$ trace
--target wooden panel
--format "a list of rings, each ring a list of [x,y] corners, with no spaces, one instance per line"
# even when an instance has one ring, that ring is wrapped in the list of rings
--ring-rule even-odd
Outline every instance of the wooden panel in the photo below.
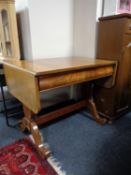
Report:
[[[38,85],[37,78],[31,74],[15,68],[11,66],[4,64],[4,71],[6,78],[7,83],[10,93],[18,99],[27,107],[32,111],[35,113],[39,112],[40,108],[40,101]]]
[[[103,66],[105,67],[90,69],[86,69],[82,71],[76,71],[65,73],[54,74],[49,76],[44,76],[39,78],[39,86],[41,91],[43,90],[47,90],[60,87],[83,82],[100,78],[105,77],[112,75],[114,70],[113,67],[114,66]]]
[[[117,107],[118,108],[120,109],[124,107],[124,109],[126,105],[127,107],[129,103],[129,95],[130,93],[128,89],[129,87],[129,81],[131,66],[131,44],[127,46],[123,49],[123,55],[119,68],[120,66],[119,70],[121,71],[119,74],[118,78],[118,82],[117,84],[119,88],[117,89],[117,93],[119,97],[119,99]]]
[[[60,117],[62,117],[62,115],[65,115],[72,112],[80,109],[84,107],[87,107],[87,101],[85,100],[82,101],[74,103],[76,104],[69,105],[60,109],[54,111],[49,113],[45,114],[39,118],[38,117],[35,121],[38,125],[43,124],[44,124]]]
[[[100,21],[99,24],[98,38],[97,49],[97,58],[109,60],[119,60],[121,59],[122,49],[122,45],[124,33],[126,23],[126,19],[112,19],[114,20]]]

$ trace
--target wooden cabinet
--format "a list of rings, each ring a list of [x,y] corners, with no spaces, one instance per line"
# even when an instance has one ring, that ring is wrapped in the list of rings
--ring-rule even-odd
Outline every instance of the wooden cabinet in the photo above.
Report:
[[[101,115],[108,118],[112,120],[121,115],[125,112],[129,110],[131,108],[129,107],[131,96],[131,15],[127,14],[121,14],[112,16],[105,17],[99,18],[98,31],[97,53],[97,58],[99,59],[116,60],[118,61],[118,67],[116,79],[116,85],[113,87],[108,89],[106,88],[102,88],[99,82],[99,86],[96,82],[95,91],[95,93],[94,97],[96,104],[98,110]],[[103,82],[104,84],[104,79]]]
[[[19,42],[18,35],[17,26],[15,10],[14,0],[0,0],[0,55],[4,57],[20,58]]]

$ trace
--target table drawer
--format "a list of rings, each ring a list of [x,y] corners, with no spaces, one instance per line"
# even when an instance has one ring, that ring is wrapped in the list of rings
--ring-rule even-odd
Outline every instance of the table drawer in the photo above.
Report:
[[[52,74],[47,76],[41,77],[39,77],[39,87],[40,91],[44,90],[48,90],[51,89],[65,86],[79,83],[92,80],[95,79],[93,80],[100,78],[109,76],[113,74],[114,70],[113,66],[106,66],[108,67],[97,68],[85,70],[68,72],[62,73]]]

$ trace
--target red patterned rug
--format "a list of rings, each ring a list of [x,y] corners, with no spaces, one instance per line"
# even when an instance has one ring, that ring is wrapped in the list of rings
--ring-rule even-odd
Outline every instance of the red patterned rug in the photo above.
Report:
[[[15,142],[15,143],[0,149],[0,175],[58,175],[47,161],[44,156],[42,156],[37,152],[36,148],[32,142],[29,138],[25,138]]]

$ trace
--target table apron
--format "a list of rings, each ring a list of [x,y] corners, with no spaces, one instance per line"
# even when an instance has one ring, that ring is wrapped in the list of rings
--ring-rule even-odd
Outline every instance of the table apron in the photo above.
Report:
[[[107,77],[113,75],[114,70],[113,66],[105,66],[107,67],[102,67],[91,69],[93,68],[89,69],[90,68],[83,70],[79,70],[68,72],[52,74],[47,75],[38,77],[39,83],[39,87],[40,91],[48,90],[56,88],[70,85],[92,80],[96,80],[95,79]]]

